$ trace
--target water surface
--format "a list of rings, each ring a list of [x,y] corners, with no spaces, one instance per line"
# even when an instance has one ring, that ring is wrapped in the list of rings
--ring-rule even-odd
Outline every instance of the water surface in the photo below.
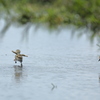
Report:
[[[98,48],[95,43],[91,45],[84,34],[80,39],[75,38],[71,39],[71,31],[67,29],[61,30],[59,35],[56,34],[56,31],[50,32],[53,34],[48,34],[50,33],[46,30],[42,29],[41,28],[36,31],[30,30],[28,40],[21,42],[22,34],[21,36],[22,28],[18,29],[13,27],[11,27],[7,32],[4,37],[1,41],[0,46],[0,96],[0,100],[100,100],[100,85],[99,81],[100,66],[100,62],[98,62],[98,57],[100,52],[97,51]],[[20,63],[15,64],[13,60],[14,58],[14,54],[10,51],[18,49],[20,49],[21,50],[23,54],[25,54],[29,56],[28,58],[24,58],[23,64],[23,68],[19,67]]]

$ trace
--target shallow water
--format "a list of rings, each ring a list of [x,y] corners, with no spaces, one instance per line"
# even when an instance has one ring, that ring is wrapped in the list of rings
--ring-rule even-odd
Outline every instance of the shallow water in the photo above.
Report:
[[[43,29],[40,29],[36,31],[30,30],[29,39],[28,41],[22,42],[21,41],[20,42],[22,34],[21,36],[22,29],[17,29],[13,27],[11,27],[7,32],[3,40],[1,40],[0,47],[0,79],[0,100],[53,100],[100,100],[100,85],[99,81],[100,66],[100,62],[98,62],[98,57],[99,53],[97,50],[98,48],[95,42],[92,46],[87,39],[86,36],[83,36],[79,39],[75,38],[75,36],[72,40],[70,37],[71,35],[71,31],[67,29],[63,30],[61,30],[59,35],[53,34],[57,32],[52,32],[52,34],[49,34],[49,32]],[[27,55],[30,57],[24,57],[23,66],[21,69],[20,64],[20,63],[15,64],[13,60],[14,58],[14,54],[10,51],[18,49],[19,49],[23,52],[22,53]]]

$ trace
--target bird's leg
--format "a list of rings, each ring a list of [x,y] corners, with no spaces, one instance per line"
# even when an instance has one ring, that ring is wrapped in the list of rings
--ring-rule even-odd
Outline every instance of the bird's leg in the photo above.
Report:
[[[23,67],[22,62],[21,63],[21,67]]]

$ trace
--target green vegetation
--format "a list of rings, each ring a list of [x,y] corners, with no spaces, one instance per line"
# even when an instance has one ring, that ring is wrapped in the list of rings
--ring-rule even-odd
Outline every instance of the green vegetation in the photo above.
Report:
[[[7,23],[6,27],[10,25],[11,24],[15,24],[16,26],[16,23],[20,25],[24,25],[28,23],[41,25],[42,23],[50,28],[56,28],[59,26],[70,25],[74,25],[78,27],[76,28],[86,28],[93,31],[94,33],[91,35],[93,36],[97,34],[99,35],[100,31],[100,0],[0,0],[0,17],[4,18],[7,22]]]

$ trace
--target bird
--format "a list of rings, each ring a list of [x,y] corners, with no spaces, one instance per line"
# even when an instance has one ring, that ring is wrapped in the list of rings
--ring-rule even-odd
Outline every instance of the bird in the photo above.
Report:
[[[21,64],[21,68],[22,67],[23,57],[28,57],[28,56],[24,54],[19,54],[22,52],[18,49],[15,51],[12,50],[12,52],[16,54],[15,57],[14,61],[15,61],[16,64],[17,62],[18,60]]]
[[[99,60],[97,61],[100,61],[100,57],[99,55]]]

